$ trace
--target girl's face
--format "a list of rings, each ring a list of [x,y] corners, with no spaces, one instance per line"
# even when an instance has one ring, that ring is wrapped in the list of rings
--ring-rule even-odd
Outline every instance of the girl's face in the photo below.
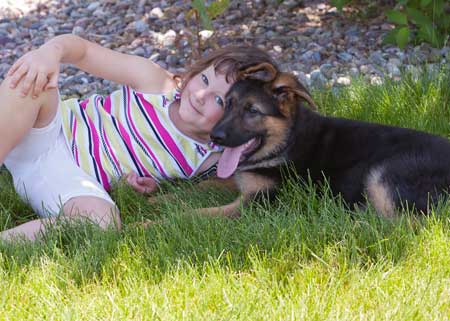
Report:
[[[179,110],[179,115],[185,126],[189,128],[191,132],[194,136],[209,139],[209,134],[214,126],[222,116],[224,112],[225,95],[232,84],[226,81],[224,74],[216,73],[213,65],[207,68],[189,80],[182,92]]]

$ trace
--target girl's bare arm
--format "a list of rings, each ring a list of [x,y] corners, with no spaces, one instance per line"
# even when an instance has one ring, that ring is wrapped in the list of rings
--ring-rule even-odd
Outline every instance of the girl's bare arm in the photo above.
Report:
[[[23,78],[22,92],[28,91],[32,88],[38,89],[38,94],[45,89],[52,76],[59,73],[59,63],[69,63],[92,75],[118,83],[128,85],[139,91],[148,92],[164,92],[173,88],[174,84],[170,73],[148,59],[142,57],[120,53],[71,34],[56,36],[38,49],[28,53],[22,57],[11,67],[9,75],[13,76],[13,84],[17,85]],[[53,87],[56,85],[53,80]]]

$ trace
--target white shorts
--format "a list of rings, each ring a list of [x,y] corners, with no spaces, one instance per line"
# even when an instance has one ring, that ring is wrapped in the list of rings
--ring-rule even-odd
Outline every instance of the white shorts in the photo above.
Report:
[[[61,115],[58,107],[57,114],[50,124],[43,128],[32,128],[20,143],[10,152],[5,160],[5,165],[12,175],[14,182],[15,189],[24,201],[30,204],[36,213],[43,217],[58,215],[62,207],[69,199],[79,196],[95,196],[114,204],[108,193],[104,189],[95,179],[84,172],[75,162],[67,145],[63,132]]]

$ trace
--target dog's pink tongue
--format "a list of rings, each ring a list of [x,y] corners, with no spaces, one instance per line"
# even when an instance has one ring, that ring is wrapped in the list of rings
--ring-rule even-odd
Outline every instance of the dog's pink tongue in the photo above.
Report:
[[[217,176],[221,178],[228,178],[233,174],[237,167],[241,156],[243,152],[248,146],[250,142],[244,144],[233,148],[229,147],[225,147],[225,148],[218,162],[217,172]]]

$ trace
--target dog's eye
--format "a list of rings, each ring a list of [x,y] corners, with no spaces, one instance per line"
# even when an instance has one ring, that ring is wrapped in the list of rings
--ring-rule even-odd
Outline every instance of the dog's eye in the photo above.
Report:
[[[248,105],[247,112],[248,113],[252,115],[255,115],[260,113],[259,109],[258,109],[252,105],[250,105],[249,107]]]
[[[231,97],[227,97],[225,101],[225,108],[226,110],[230,110],[232,107],[232,102],[233,102]]]

